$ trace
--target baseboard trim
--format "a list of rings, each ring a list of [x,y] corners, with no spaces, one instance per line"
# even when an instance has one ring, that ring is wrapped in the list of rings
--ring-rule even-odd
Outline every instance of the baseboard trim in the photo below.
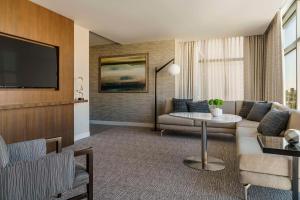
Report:
[[[85,132],[78,134],[74,136],[74,141],[77,141],[85,138],[90,137],[90,132]]]
[[[131,122],[127,122],[113,121],[94,120],[90,120],[90,123],[93,124],[107,125],[118,126],[125,126],[142,127],[153,128],[154,126],[154,124],[150,123]]]

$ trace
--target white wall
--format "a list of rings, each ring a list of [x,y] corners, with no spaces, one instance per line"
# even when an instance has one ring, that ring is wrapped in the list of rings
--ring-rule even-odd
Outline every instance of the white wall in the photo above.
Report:
[[[75,91],[78,86],[77,81],[76,81],[79,76],[83,77],[83,87],[84,99],[89,100],[89,30],[82,27],[74,23],[74,98],[77,98],[78,96]],[[74,105],[74,141],[90,136],[89,117],[89,101],[84,103],[78,103]]]

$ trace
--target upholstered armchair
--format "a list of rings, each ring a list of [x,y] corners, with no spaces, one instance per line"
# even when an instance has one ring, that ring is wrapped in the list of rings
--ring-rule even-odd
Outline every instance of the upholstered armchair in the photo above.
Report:
[[[0,135],[0,200],[43,200],[59,198],[65,192],[80,186],[86,185],[86,192],[77,196],[70,198],[71,200],[86,198],[89,200],[93,200],[93,155],[92,148],[89,148],[78,151],[67,151],[61,152],[61,137],[50,139],[40,139],[16,143],[7,145]],[[86,167],[76,164],[74,157],[86,155]],[[47,143],[56,143],[56,153],[47,154]]]

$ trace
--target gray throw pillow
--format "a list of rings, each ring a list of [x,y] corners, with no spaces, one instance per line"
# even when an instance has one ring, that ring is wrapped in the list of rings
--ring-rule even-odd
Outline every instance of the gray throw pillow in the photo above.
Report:
[[[3,168],[8,164],[9,160],[9,156],[6,144],[4,140],[0,134],[0,169],[1,167]]]
[[[273,103],[260,103],[258,102],[254,104],[247,117],[247,121],[248,120],[260,122],[266,114],[270,111],[272,104]]]
[[[255,101],[243,101],[241,109],[239,113],[239,117],[240,116],[243,118],[247,118],[248,115],[250,111],[255,103]]]
[[[290,115],[289,111],[281,111],[274,109],[273,109],[267,113],[259,124],[257,131],[262,134],[268,136],[279,136],[283,130],[284,131],[286,129],[289,119]]]
[[[187,102],[192,102],[192,99],[178,99],[174,98],[172,99],[173,103],[173,112],[188,112]]]
[[[197,112],[206,113],[210,113],[208,102],[209,101],[205,100],[203,101],[191,102],[187,102],[188,110],[190,112]]]

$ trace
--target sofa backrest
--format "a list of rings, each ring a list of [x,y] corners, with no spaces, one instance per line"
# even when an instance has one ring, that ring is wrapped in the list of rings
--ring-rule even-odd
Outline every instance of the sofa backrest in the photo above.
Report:
[[[224,101],[224,104],[221,108],[223,109],[223,113],[228,114],[235,114],[236,112],[236,102],[234,101]]]
[[[291,113],[287,128],[288,129],[295,129],[300,130],[300,111],[298,110],[291,110]]]
[[[235,103],[236,107],[235,112],[236,110],[235,114],[238,115],[239,115],[243,102],[244,101],[236,101],[236,105]]]
[[[235,101],[225,101],[223,106],[222,107],[224,113],[229,114],[235,114],[236,112],[236,106]],[[163,108],[164,113],[162,114],[167,114],[172,112],[173,110],[173,105],[172,98],[168,98],[167,100],[166,98],[164,105],[164,110]]]

